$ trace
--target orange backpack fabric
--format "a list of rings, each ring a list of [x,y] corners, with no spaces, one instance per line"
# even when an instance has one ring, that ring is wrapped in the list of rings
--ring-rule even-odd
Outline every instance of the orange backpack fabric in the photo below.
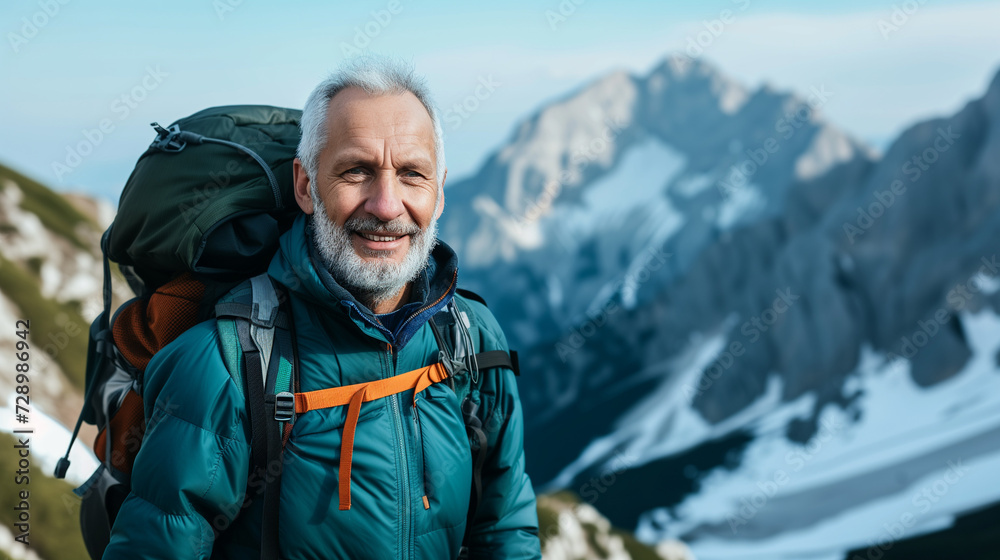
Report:
[[[112,336],[115,344],[125,359],[140,372],[144,372],[152,356],[198,322],[198,312],[205,289],[205,284],[192,278],[191,273],[185,273],[157,289],[148,299],[135,299],[119,312],[112,326]],[[99,433],[94,443],[93,450],[98,457],[106,457],[109,429],[111,434],[110,466],[126,474],[130,474],[145,431],[144,407],[141,395],[130,390],[126,394],[118,410]]]

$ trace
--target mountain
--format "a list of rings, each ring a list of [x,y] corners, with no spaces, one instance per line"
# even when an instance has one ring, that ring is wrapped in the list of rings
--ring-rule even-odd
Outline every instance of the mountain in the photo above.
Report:
[[[513,343],[530,344],[563,332],[598,312],[609,299],[618,297],[626,309],[651,298],[660,288],[685,276],[696,258],[720,236],[744,224],[755,223],[781,212],[793,184],[818,176],[837,164],[859,170],[870,162],[869,150],[818,118],[821,108],[836,94],[819,85],[804,98],[766,88],[750,93],[705,63],[672,56],[646,76],[637,77],[621,72],[608,75],[549,105],[519,124],[509,142],[492,155],[477,173],[448,189],[449,203],[454,209],[441,226],[442,235],[463,256],[463,280],[475,289],[488,289],[502,299],[494,306]],[[495,291],[490,281],[499,275],[511,284]],[[626,278],[636,278],[644,268],[649,277],[615,286]]]
[[[983,478],[1000,466],[1000,366],[1000,283],[997,241],[1000,237],[1000,77],[956,115],[914,124],[880,156],[822,120],[819,110],[834,95],[819,84],[801,97],[764,87],[750,93],[705,63],[672,57],[644,77],[618,73],[601,78],[526,118],[477,173],[451,187],[441,235],[461,253],[464,283],[486,296],[513,345],[522,349],[520,391],[525,409],[528,471],[543,490],[571,489],[600,496],[600,512],[650,545],[669,537],[687,541],[698,558],[841,558],[850,548],[867,546],[909,514],[901,537],[947,528],[955,516],[1000,501],[1000,488]],[[614,485],[598,484],[608,472],[616,472]]]

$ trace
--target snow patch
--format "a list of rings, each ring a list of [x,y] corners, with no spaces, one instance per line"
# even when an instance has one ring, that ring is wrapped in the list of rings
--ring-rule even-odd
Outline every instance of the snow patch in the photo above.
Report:
[[[995,360],[1000,344],[1000,318],[990,309],[958,315],[974,356],[957,376],[927,389],[913,383],[907,360],[891,361],[865,347],[859,366],[844,388],[845,394],[861,391],[854,405],[861,417],[831,405],[821,410],[818,436],[804,445],[792,443],[783,434],[788,421],[811,410],[805,397],[781,405],[749,424],[758,436],[746,449],[739,468],[732,471],[717,468],[701,480],[701,489],[670,511],[663,507],[645,514],[636,535],[647,543],[677,537],[697,527],[722,526],[725,530],[689,543],[701,560],[730,558],[775,559],[842,557],[846,548],[862,547],[892,539],[885,527],[896,525],[905,513],[915,517],[905,537],[950,526],[954,517],[983,505],[1000,501],[1000,487],[994,483],[1000,468],[1000,418],[1000,381]],[[886,472],[902,472],[919,460],[930,467],[914,480],[902,479],[904,485],[884,495],[867,496],[862,490],[848,506],[805,526],[763,538],[752,536],[755,521],[767,527],[784,526],[783,520],[792,521],[802,510],[780,505],[819,492],[842,494],[864,477]],[[921,500],[921,491],[954,476],[954,465],[964,465],[965,474],[933,502]],[[748,517],[740,517],[752,497],[780,477],[782,484]],[[995,451],[984,454],[971,443],[963,449],[963,442],[981,442],[984,437],[997,437]]]
[[[695,196],[712,186],[712,176],[708,174],[695,174],[697,175],[686,176],[677,180],[672,187],[672,192],[676,193],[686,198],[690,198]]]
[[[795,163],[795,176],[799,179],[804,181],[813,179],[825,173],[837,164],[851,159],[856,155],[855,147],[848,137],[833,127],[824,125],[820,127],[814,136],[808,149],[799,156]]]
[[[637,209],[652,205],[658,220],[670,223],[672,228],[677,228],[684,217],[671,206],[665,195],[665,187],[686,167],[686,159],[682,154],[654,137],[647,137],[628,149],[612,171],[592,182],[583,194],[580,205],[560,206],[549,222],[549,228],[553,233],[571,239],[591,236],[596,228],[606,229],[635,228],[627,219]]]
[[[717,226],[723,230],[727,230],[757,215],[766,209],[767,201],[759,187],[750,183],[744,186],[730,190],[728,195],[718,207],[716,221]]]
[[[19,437],[30,437],[30,452],[33,469],[38,469],[47,476],[52,477],[58,460],[63,457],[70,439],[71,433],[66,427],[43,412],[33,398],[30,408],[30,424],[15,424],[15,395],[11,394],[5,406],[0,407],[0,431]],[[66,477],[67,481],[79,486],[89,478],[98,465],[98,461],[86,443],[78,440],[74,445],[70,456],[71,464]],[[32,434],[14,434],[13,430],[32,429]]]

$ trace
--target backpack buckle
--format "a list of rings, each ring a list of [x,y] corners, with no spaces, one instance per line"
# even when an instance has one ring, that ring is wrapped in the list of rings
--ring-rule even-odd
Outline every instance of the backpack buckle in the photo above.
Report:
[[[452,378],[466,371],[467,371],[466,362],[462,360],[455,359],[443,350],[440,350],[438,358],[448,373],[448,376]]]
[[[275,394],[275,407],[274,420],[281,422],[290,422],[294,416],[295,408],[295,399],[294,394],[286,391]]]
[[[186,142],[179,138],[180,132],[179,126],[175,124],[170,126],[168,129],[163,127],[156,122],[150,124],[156,131],[158,135],[154,140],[151,146],[166,152],[179,152],[186,147]]]

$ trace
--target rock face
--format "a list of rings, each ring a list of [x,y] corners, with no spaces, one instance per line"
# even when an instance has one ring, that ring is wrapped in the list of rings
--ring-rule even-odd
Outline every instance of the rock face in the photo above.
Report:
[[[628,533],[616,528],[592,506],[582,502],[575,496],[565,491],[538,497],[538,505],[543,557],[548,560],[695,560],[689,549],[679,541],[663,541],[655,549],[639,543]]]
[[[750,93],[703,63],[671,58],[646,76],[613,74],[539,110],[472,177],[451,187],[442,237],[460,251],[463,282],[486,297],[513,345],[522,349],[521,393],[525,408],[530,474],[546,489],[574,487],[608,466],[623,449],[644,450],[627,470],[634,476],[611,491],[601,512],[630,529],[638,513],[676,504],[697,488],[700,469],[739,462],[740,452],[753,438],[751,421],[791,403],[807,403],[776,426],[788,444],[806,444],[818,434],[820,413],[830,406],[860,419],[873,413],[855,405],[866,394],[852,382],[863,371],[883,371],[862,359],[900,361],[914,387],[932,392],[973,366],[973,338],[982,340],[994,323],[981,316],[966,320],[962,314],[997,311],[1000,291],[1000,75],[983,95],[953,116],[919,123],[906,130],[881,157],[823,121],[817,111],[835,94],[818,85],[801,98],[764,88]],[[670,463],[681,453],[690,466]]]
[[[865,165],[871,161],[867,149],[819,119],[821,107],[834,95],[819,85],[804,98],[763,89],[749,93],[702,62],[672,57],[643,78],[621,73],[611,74],[548,106],[522,123],[512,139],[497,151],[476,175],[449,188],[449,211],[442,226],[442,237],[459,251],[463,260],[463,280],[475,288],[488,290],[513,342],[522,346],[556,338],[615,297],[631,308],[687,275],[693,261],[723,233],[781,214],[793,184],[822,174],[837,164]],[[497,276],[505,279],[504,286],[490,284]]]

